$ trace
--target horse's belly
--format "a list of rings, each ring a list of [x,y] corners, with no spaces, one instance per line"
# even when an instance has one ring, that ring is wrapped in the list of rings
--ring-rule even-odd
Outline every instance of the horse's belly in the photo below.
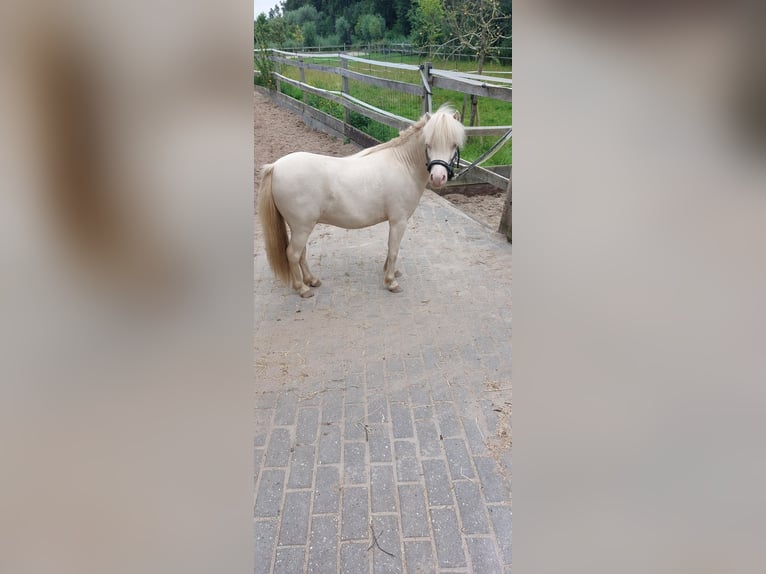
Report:
[[[388,219],[384,213],[357,213],[350,211],[329,209],[321,215],[318,222],[348,229],[357,229],[366,227],[380,223]]]

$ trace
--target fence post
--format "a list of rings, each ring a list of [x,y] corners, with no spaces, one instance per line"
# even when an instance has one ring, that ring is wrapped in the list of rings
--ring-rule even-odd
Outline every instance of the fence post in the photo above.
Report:
[[[348,77],[344,75],[342,77],[342,94],[348,95],[349,93]],[[348,107],[344,106],[344,120],[345,124],[350,125],[350,115]],[[341,56],[341,68],[347,70],[348,68],[348,60],[347,60]]]
[[[430,82],[430,71],[432,67],[431,62],[426,62],[420,65],[420,71],[423,84],[422,107],[422,112],[423,114],[432,112],[432,94]]]
[[[298,57],[299,69],[299,76],[301,83],[306,84],[305,74],[305,70],[303,66],[304,60],[305,59],[301,56]],[[307,93],[303,90],[301,90],[302,94],[302,99],[305,104],[307,101]]]
[[[509,175],[509,179],[507,187],[507,193],[505,201],[504,208],[499,227],[498,232],[506,235],[508,242],[512,243],[512,166]]]
[[[269,59],[271,60],[273,67],[272,73],[277,72],[281,72],[281,68],[278,68],[279,64],[274,61],[274,54],[270,49]],[[281,94],[281,81],[278,75],[273,75],[272,78],[275,79],[276,92]]]

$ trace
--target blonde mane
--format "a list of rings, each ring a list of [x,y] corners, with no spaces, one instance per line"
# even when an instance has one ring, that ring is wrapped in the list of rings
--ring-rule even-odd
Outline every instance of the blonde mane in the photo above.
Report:
[[[364,157],[385,149],[399,147],[409,143],[415,137],[422,132],[426,142],[431,142],[435,136],[440,141],[434,141],[436,145],[457,142],[458,147],[462,147],[465,139],[464,129],[461,123],[453,118],[456,113],[455,109],[446,103],[429,117],[425,114],[411,126],[404,130],[400,131],[399,136],[391,140],[363,150],[355,154],[354,157]]]
[[[394,147],[398,147],[407,143],[421,131],[426,124],[427,120],[427,116],[423,115],[418,121],[411,126],[400,132],[398,137],[372,147],[363,150],[353,155],[356,157],[363,157],[382,150]]]

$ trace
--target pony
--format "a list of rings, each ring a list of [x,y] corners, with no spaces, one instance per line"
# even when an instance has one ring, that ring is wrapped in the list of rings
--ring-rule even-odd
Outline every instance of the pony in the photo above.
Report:
[[[304,298],[314,296],[310,287],[319,287],[322,281],[312,274],[307,263],[306,244],[316,224],[323,223],[347,229],[357,229],[371,226],[385,221],[389,222],[388,251],[384,266],[384,284],[392,294],[403,291],[397,280],[402,274],[396,269],[398,252],[408,221],[418,204],[427,184],[438,189],[454,176],[454,170],[459,166],[459,150],[465,142],[465,131],[457,112],[449,106],[441,106],[434,114],[427,113],[393,140],[341,158],[303,152],[291,153],[263,167],[258,202],[258,209],[265,241],[265,248],[269,264],[276,277],[289,284]],[[290,229],[289,239],[286,224]]]

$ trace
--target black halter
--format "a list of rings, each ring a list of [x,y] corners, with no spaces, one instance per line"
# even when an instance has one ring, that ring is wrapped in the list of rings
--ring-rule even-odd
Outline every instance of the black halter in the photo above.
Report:
[[[458,169],[460,160],[460,155],[459,148],[456,148],[455,153],[449,163],[439,159],[430,160],[426,149],[426,159],[427,161],[426,166],[430,175],[431,170],[434,165],[442,165],[447,171],[448,177],[448,181],[453,179],[454,175],[454,170]]]

